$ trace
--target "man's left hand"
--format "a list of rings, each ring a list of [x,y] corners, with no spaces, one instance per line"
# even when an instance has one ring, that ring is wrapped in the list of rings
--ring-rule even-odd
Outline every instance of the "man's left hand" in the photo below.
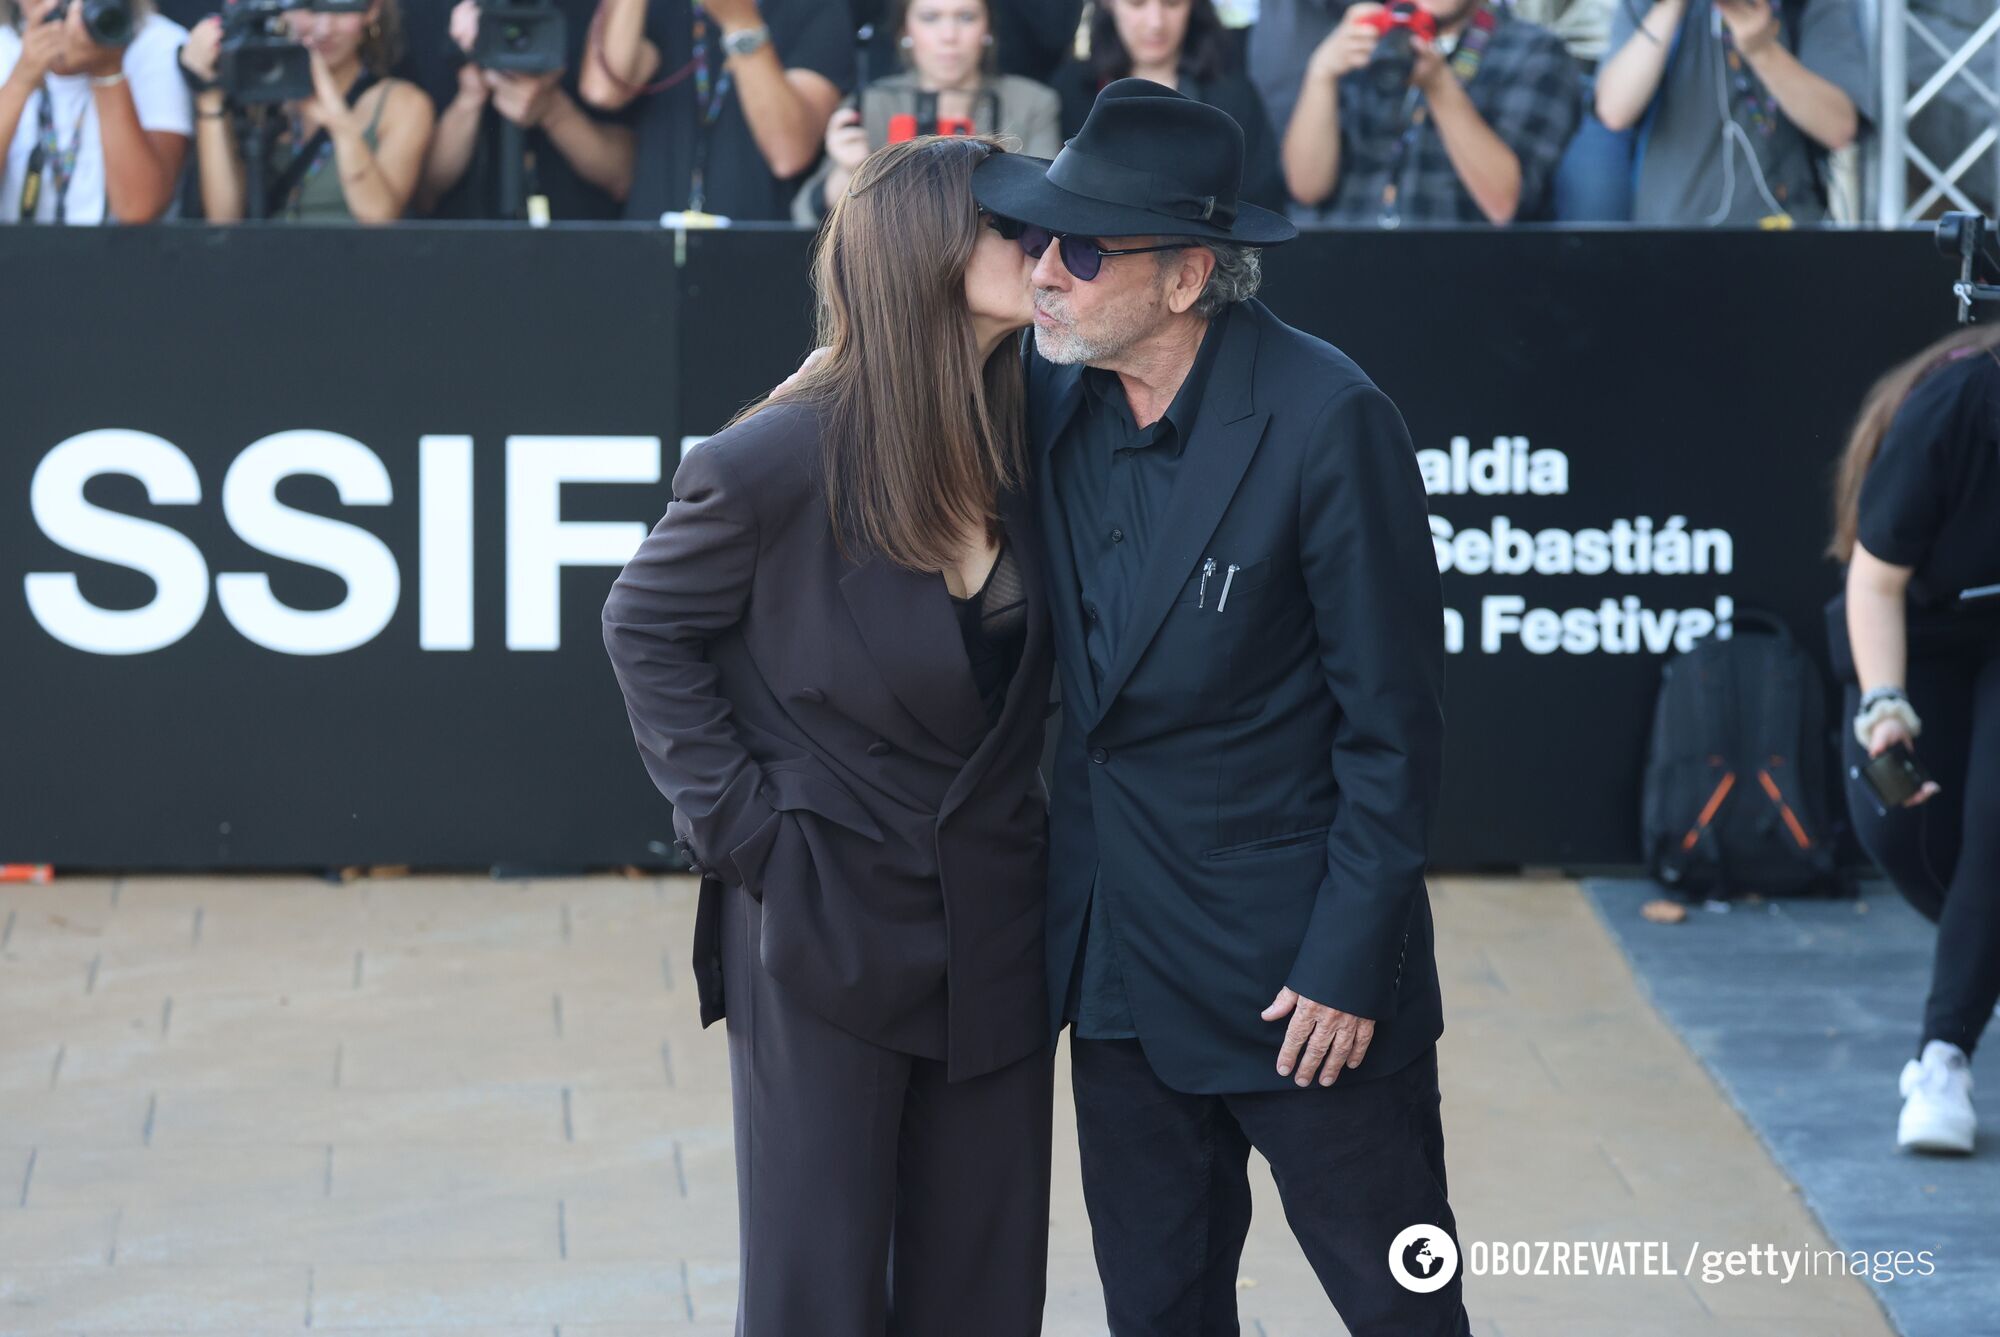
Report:
[[[1427,95],[1435,94],[1444,81],[1455,79],[1455,75],[1434,42],[1413,35],[1411,39],[1413,62],[1412,85]]]
[[[763,23],[756,0],[698,0],[699,4],[726,32],[757,27]]]
[[[1370,1045],[1376,1022],[1304,998],[1289,988],[1282,988],[1270,1006],[1260,1015],[1267,1021],[1291,1018],[1276,1066],[1280,1077],[1294,1074],[1298,1086],[1310,1086],[1316,1074],[1322,1087],[1333,1085],[1343,1068],[1359,1067]]]
[[[540,74],[486,71],[486,80],[494,109],[506,119],[524,128],[539,126],[547,119],[559,95],[559,85],[563,76],[561,71],[551,71]]]
[[[1738,49],[1746,55],[1755,54],[1779,38],[1779,22],[1768,0],[1717,0],[1716,9],[1729,29]]]
[[[83,21],[83,3],[71,3],[62,21],[69,68],[67,72],[101,77],[121,72],[126,48],[122,46],[102,46],[93,41]]]

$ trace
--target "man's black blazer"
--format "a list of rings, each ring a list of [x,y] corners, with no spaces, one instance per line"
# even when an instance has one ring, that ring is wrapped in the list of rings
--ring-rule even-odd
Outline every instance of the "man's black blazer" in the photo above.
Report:
[[[1437,799],[1442,739],[1443,612],[1423,486],[1407,428],[1393,404],[1348,357],[1248,301],[1229,311],[1215,359],[1112,667],[1098,690],[1088,664],[1074,559],[1046,461],[1082,398],[1081,369],[1028,358],[1031,453],[1039,489],[1065,713],[1052,772],[1049,969],[1052,1021],[1058,1030],[1096,869],[1112,912],[1116,958],[1148,1061],[1169,1085],[1187,1092],[1240,1092],[1287,1087],[1274,1068],[1287,1024],[1260,1019],[1281,986],[1378,1023],[1367,1058],[1343,1082],[1395,1070],[1432,1044],[1443,1028],[1425,873],[1428,823]]]
[[[877,556],[855,565],[836,551],[820,482],[818,420],[809,405],[782,401],[690,450],[673,476],[674,500],[616,580],[603,610],[604,636],[646,769],[673,807],[675,827],[704,868],[694,961],[706,1025],[723,1015],[715,931],[718,898],[740,886],[764,902],[760,960],[781,985],[834,1024],[881,1045],[948,1061],[950,1080],[996,1070],[1048,1043],[1042,971],[1047,848],[1045,792],[1038,771],[1054,653],[1031,498],[1003,497],[1002,517],[1029,595],[1026,643],[999,722],[990,731],[942,576],[914,573]]]

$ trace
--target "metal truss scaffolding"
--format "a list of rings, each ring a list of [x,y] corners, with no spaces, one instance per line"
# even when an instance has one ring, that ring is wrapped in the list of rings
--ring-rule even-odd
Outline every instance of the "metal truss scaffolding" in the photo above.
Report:
[[[1994,206],[1975,199],[1975,194],[1993,202],[2000,194],[2000,62],[2000,5],[1995,5],[1958,45],[1937,34],[1934,15],[1913,13],[1910,0],[1876,0],[1879,40],[1880,118],[1876,165],[1876,223],[1898,227],[1925,218],[1942,199],[1953,208],[1982,214]],[[1911,135],[1911,122],[1945,95],[1975,112],[1964,135],[1952,135],[1945,165],[1919,147]],[[1932,63],[1919,48],[1940,62],[1918,88],[1910,87],[1914,72]],[[1934,133],[1925,136],[1934,152],[1941,148]],[[1919,178],[1925,184],[1913,200],[1910,193]],[[1978,171],[1983,158],[1991,178]]]

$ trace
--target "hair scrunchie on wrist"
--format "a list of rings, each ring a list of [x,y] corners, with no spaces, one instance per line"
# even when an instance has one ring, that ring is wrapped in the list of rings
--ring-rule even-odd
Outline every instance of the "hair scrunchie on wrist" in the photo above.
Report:
[[[1855,735],[1864,748],[1868,747],[1874,728],[1885,719],[1895,719],[1902,723],[1913,740],[1921,734],[1921,721],[1910,702],[1899,688],[1879,688],[1867,693],[1853,723]]]

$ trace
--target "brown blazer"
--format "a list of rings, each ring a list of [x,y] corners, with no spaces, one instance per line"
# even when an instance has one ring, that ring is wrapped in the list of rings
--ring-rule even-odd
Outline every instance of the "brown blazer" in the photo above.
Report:
[[[1047,797],[1038,770],[1052,671],[1051,635],[1031,499],[1004,497],[1001,514],[1030,598],[1026,645],[998,724],[989,731],[942,576],[910,572],[878,556],[854,565],[835,550],[819,478],[818,420],[811,406],[782,401],[690,450],[673,477],[674,500],[615,582],[603,610],[604,636],[646,769],[673,807],[674,826],[703,873],[694,960],[705,1026],[724,1013],[715,933],[720,897],[739,886],[763,901],[760,961],[778,983],[825,1018],[873,1043],[947,1061],[952,1081],[995,1070],[1048,1044],[1044,962]]]

